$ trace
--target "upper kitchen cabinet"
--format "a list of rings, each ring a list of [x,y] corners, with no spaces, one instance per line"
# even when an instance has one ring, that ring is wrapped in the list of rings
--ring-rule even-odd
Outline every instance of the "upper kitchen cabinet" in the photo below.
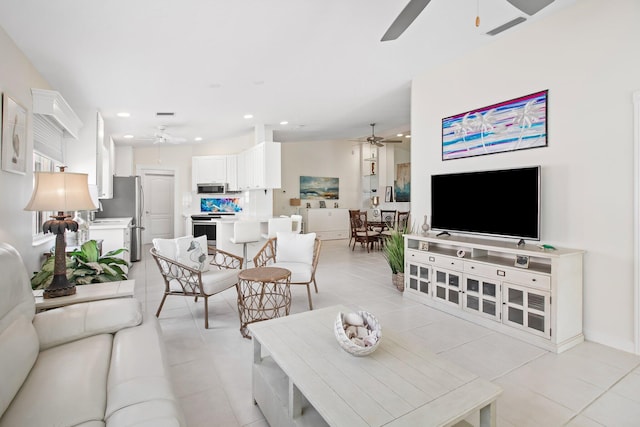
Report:
[[[238,178],[238,155],[230,155],[226,156],[226,160],[227,182],[229,191],[239,191]]]
[[[197,184],[202,183],[210,183],[223,184],[228,182],[227,177],[227,156],[198,156],[192,158],[192,185],[195,192],[197,189]]]
[[[240,190],[266,189],[281,188],[281,144],[276,142],[263,142],[243,152],[238,155],[238,185]]]
[[[113,179],[115,163],[114,152],[114,143],[111,137],[106,138],[104,130],[104,120],[98,111],[96,123],[96,182],[98,189],[99,198],[106,198],[108,199],[113,197]]]

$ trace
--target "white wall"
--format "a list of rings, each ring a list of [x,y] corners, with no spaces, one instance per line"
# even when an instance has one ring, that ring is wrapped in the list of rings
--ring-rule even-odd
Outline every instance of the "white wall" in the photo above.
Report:
[[[297,213],[297,208],[289,206],[289,198],[300,198],[300,176],[339,177],[339,200],[326,201],[328,208],[332,208],[336,201],[340,208],[355,209],[359,207],[361,191],[360,184],[360,160],[359,145],[344,141],[298,142],[282,143],[282,188],[274,191],[274,215]],[[308,201],[314,209],[319,207],[317,200]],[[308,200],[302,200],[302,209]]]
[[[584,331],[587,339],[633,352],[634,326],[633,300],[633,149],[632,92],[640,88],[640,57],[637,53],[640,39],[640,3],[636,0],[584,0],[530,26],[512,30],[484,48],[414,79],[412,90],[412,209],[414,216],[430,212],[429,180],[430,174],[534,165],[542,165],[542,200],[541,241],[560,246],[584,249]],[[538,91],[549,88],[548,117],[548,147],[441,162],[441,118]]]
[[[22,256],[29,273],[39,270],[40,266],[42,253],[52,246],[52,242],[38,246],[32,246],[32,213],[22,210],[30,198],[33,187],[33,163],[32,154],[33,144],[32,101],[31,88],[52,89],[49,85],[7,35],[4,30],[0,27],[0,51],[2,55],[2,66],[0,66],[0,92],[12,97],[18,103],[27,109],[27,144],[26,175],[21,175],[0,171],[0,241],[8,243],[15,247]]]

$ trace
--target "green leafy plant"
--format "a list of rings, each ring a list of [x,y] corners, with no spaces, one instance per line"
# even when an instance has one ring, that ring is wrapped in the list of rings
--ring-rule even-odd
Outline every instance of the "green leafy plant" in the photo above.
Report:
[[[82,245],[80,249],[69,253],[66,259],[66,272],[68,280],[72,283],[79,285],[125,280],[127,280],[127,272],[122,268],[130,266],[125,260],[115,256],[127,250],[123,248],[111,251],[100,257],[98,247],[96,240],[89,240]],[[43,289],[47,288],[53,279],[54,265],[54,261],[55,257],[51,256],[45,262],[40,271],[35,274],[31,280],[32,289]]]
[[[383,249],[383,253],[391,269],[393,274],[404,273],[404,241],[403,234],[407,232],[406,228],[400,229],[392,228],[390,236],[386,238]]]

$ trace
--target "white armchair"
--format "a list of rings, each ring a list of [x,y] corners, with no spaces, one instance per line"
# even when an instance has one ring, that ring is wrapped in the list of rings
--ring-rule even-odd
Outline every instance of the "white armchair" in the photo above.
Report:
[[[291,272],[290,285],[305,285],[307,289],[309,309],[313,310],[310,288],[310,284],[313,283],[316,294],[318,291],[315,274],[319,258],[321,246],[321,241],[317,238],[315,233],[301,234],[297,234],[289,232],[278,233],[276,238],[269,239],[266,243],[256,255],[253,260],[256,267],[261,267],[265,266],[286,268]]]
[[[204,298],[205,329],[209,328],[208,309],[208,298],[238,284],[238,273],[242,270],[243,258],[206,245],[206,236],[201,236],[195,239],[191,236],[172,239],[154,239],[151,254],[155,260],[165,281],[165,289],[163,297],[156,313],[158,318],[168,295],[193,296],[196,303],[199,296]]]

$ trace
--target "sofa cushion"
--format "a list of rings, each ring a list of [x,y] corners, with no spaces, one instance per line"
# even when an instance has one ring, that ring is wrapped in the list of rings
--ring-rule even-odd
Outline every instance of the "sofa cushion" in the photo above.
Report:
[[[269,266],[272,267],[277,267],[284,268],[291,271],[290,283],[307,283],[311,280],[312,268],[311,264],[291,262],[277,262]]]
[[[172,391],[168,363],[165,357],[164,344],[162,340],[159,324],[155,316],[147,316],[143,324],[137,327],[119,331],[114,338],[107,388],[107,405],[105,415],[108,425],[134,425],[130,420],[128,424],[115,422],[119,417],[117,413],[123,409],[150,402],[170,402],[174,405],[175,398]],[[154,413],[142,414],[148,419],[153,420]],[[177,418],[175,413],[172,408],[170,412]]]
[[[17,317],[24,316],[31,320],[35,314],[35,301],[26,269],[24,268],[22,260],[16,249],[5,243],[0,242],[0,270],[2,273],[2,280],[1,284],[2,291],[0,301],[0,331],[3,331],[8,325],[12,324]]]
[[[0,426],[73,426],[95,420],[103,420],[106,402],[107,376],[111,356],[112,334],[101,334],[72,342],[62,346],[57,346],[41,352],[29,375],[16,396],[0,420]]]
[[[132,298],[124,298],[122,299],[111,299],[71,305],[43,312],[35,316],[33,324],[38,334],[41,349],[47,348],[93,335],[104,333],[114,333],[124,328],[135,326],[140,324],[142,320],[142,313],[139,301]]]
[[[308,264],[312,264],[313,260],[313,256],[316,234],[314,233],[303,234],[287,233],[278,232],[277,235],[277,239],[276,262],[298,262]]]
[[[178,427],[186,425],[181,419],[181,410],[178,406],[177,402],[173,401],[156,399],[125,407],[113,413],[107,420],[106,427]],[[216,425],[216,420],[210,420],[212,425]]]
[[[39,351],[39,345],[37,335],[31,321],[25,316],[19,316],[5,329],[0,334],[0,376],[1,380],[0,393],[0,418],[7,408],[27,377],[37,358]]]

